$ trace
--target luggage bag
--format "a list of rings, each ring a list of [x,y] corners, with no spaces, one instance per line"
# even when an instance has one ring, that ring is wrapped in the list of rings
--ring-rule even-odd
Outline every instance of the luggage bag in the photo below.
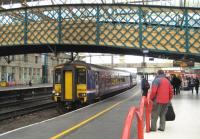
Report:
[[[175,113],[173,107],[171,103],[169,103],[166,115],[165,114],[166,121],[174,121],[175,119]]]

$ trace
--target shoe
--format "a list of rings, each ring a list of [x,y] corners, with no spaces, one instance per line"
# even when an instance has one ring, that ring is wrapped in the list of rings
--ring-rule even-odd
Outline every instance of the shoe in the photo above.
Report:
[[[156,132],[156,130],[152,129],[150,129],[150,132]]]
[[[159,131],[164,131],[164,129],[158,128]]]

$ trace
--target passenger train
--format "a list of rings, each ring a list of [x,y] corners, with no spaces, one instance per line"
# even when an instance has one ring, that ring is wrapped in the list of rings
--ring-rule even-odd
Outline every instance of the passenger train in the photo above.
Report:
[[[57,102],[62,108],[66,109],[70,109],[73,105],[80,104],[85,104],[94,100],[96,100],[104,96],[113,92],[121,90],[130,88],[136,85],[136,74],[133,74],[129,72],[100,66],[86,63],[82,61],[75,61],[70,63],[66,64],[59,65],[55,67],[54,72],[53,96],[53,100]]]

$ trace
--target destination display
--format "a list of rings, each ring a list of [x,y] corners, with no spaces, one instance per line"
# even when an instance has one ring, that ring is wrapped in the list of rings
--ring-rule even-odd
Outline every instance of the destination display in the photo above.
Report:
[[[193,67],[194,65],[194,61],[184,61],[180,60],[177,60],[173,61],[173,67]]]

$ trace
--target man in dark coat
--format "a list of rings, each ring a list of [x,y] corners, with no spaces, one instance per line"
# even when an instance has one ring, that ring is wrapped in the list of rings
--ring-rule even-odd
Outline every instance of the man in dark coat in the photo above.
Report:
[[[149,83],[148,82],[144,77],[142,74],[141,88],[142,90],[142,96],[147,96],[148,90],[150,87]]]
[[[179,94],[180,84],[181,83],[180,79],[175,76],[177,75],[173,75],[172,82],[171,83],[173,86],[174,91],[174,95],[175,95]]]
[[[180,78],[181,77],[176,77],[176,86],[175,84],[176,90],[176,94],[180,94],[181,82],[182,82]]]
[[[195,80],[194,78],[194,84],[196,92],[197,96],[198,94],[199,84],[199,80],[197,76]]]
[[[188,79],[188,84],[189,90],[192,90],[192,94],[193,94],[193,90],[195,83],[194,85],[194,81],[193,77],[192,77]]]

